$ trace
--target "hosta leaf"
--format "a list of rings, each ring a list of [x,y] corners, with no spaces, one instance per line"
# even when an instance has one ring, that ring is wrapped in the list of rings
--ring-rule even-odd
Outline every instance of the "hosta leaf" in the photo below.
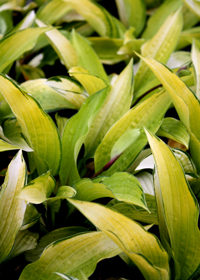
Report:
[[[76,278],[62,273],[54,272],[56,274],[60,276],[61,278],[69,280],[80,280]]]
[[[52,272],[58,272],[66,274],[81,279],[87,279],[92,274],[95,269],[97,262],[105,258],[109,258],[121,253],[121,249],[103,232],[92,232],[90,233],[82,234],[78,236],[70,238],[65,240],[61,240],[50,245],[45,249],[41,257],[38,261],[33,263],[26,266],[21,275],[19,279],[22,280],[27,278],[31,280],[36,279],[40,280],[47,279],[51,280],[58,279],[58,276]]]
[[[145,4],[143,0],[136,1],[136,0],[130,1],[132,0],[116,0],[118,11],[120,18],[123,23],[127,28],[131,26],[135,28],[135,35],[136,37],[140,34],[144,27],[145,26],[146,14]]]
[[[59,79],[56,79],[50,78],[50,80],[44,79],[40,79],[27,81],[21,84],[40,104],[45,111],[49,112],[65,108],[75,109],[79,109],[85,99],[85,97],[81,94],[73,93],[77,90],[81,90],[79,86],[77,86],[75,82],[69,80],[63,79],[60,76]],[[60,84],[61,85],[66,86],[69,91],[70,92],[63,92],[61,95],[61,92],[56,90],[56,85],[58,88]]]
[[[12,29],[12,33],[16,31],[25,29],[33,26],[33,25],[35,21],[36,16],[34,11],[30,11],[23,19],[24,20],[22,20]]]
[[[80,66],[84,68],[89,71],[91,72],[89,73],[95,75],[103,79],[108,80],[107,74],[106,73],[97,55],[94,51],[90,45],[89,41],[86,41],[86,39],[73,30],[71,40],[72,44],[75,49],[76,53],[77,53],[78,61],[77,65],[71,65],[74,66]]]
[[[68,69],[72,67],[77,65],[77,56],[76,52],[70,42],[65,36],[61,34],[59,30],[55,29],[47,32],[45,34],[47,37],[50,43],[66,67]],[[36,18],[36,22],[39,27],[48,27],[43,22],[37,19]]]
[[[125,69],[121,73],[118,77],[113,86],[109,92],[107,97],[103,105],[94,119],[87,136],[85,142],[85,152],[86,156],[93,156],[94,152],[99,144],[100,144],[104,136],[111,126],[122,116],[129,110],[131,103],[133,91],[133,72],[132,59]]]
[[[18,121],[24,135],[29,145],[36,153],[32,154],[35,159],[37,167],[38,173],[43,173],[50,169],[52,170],[52,174],[55,175],[58,171],[60,163],[61,154],[60,139],[55,125],[52,120],[42,109],[35,99],[23,91],[10,79],[4,75],[0,75],[0,91],[10,106]],[[49,168],[44,164],[44,160],[48,164]]]
[[[10,252],[13,246],[15,239],[23,221],[24,215],[26,209],[26,205],[24,201],[19,199],[15,197],[18,192],[22,189],[25,183],[26,173],[26,169],[25,162],[22,156],[22,152],[20,150],[8,166],[8,170],[5,178],[4,183],[1,187],[0,196],[0,221],[1,219],[0,228],[0,263],[4,261]]]
[[[194,39],[195,39],[199,40],[200,38],[200,27],[198,26],[196,27],[194,27],[190,29],[186,30],[182,32],[180,38],[179,37],[179,42],[176,48],[178,50],[184,48],[189,45],[192,44],[193,40]]]
[[[196,25],[199,21],[199,16],[194,13],[185,3],[183,3],[182,10],[184,23],[183,28],[183,30],[186,30]]]
[[[46,23],[51,24],[55,23],[56,21],[67,13],[72,9],[68,4],[61,0],[54,0],[49,2],[48,2],[44,5],[40,7],[40,8],[37,12],[37,18]]]
[[[191,279],[192,275],[196,272],[200,265],[200,234],[198,226],[199,207],[197,201],[190,188],[187,182],[182,169],[179,163],[167,145],[157,138],[150,132],[146,132],[155,160],[160,185],[156,184],[156,193],[161,195],[156,195],[157,203],[162,203],[164,219],[167,227],[172,249],[172,255],[175,260],[176,264],[175,264],[177,276],[175,279]]]
[[[189,52],[183,51],[176,51],[178,52],[173,52],[170,57],[168,61],[167,62],[166,66],[171,69],[180,68],[185,64],[190,62],[191,60],[191,54]]]
[[[74,184],[75,189],[77,190],[77,195],[76,193],[75,199],[79,200],[88,201],[92,201],[98,199],[98,198],[107,197],[115,198],[115,196],[111,189],[105,185],[103,184],[93,182],[88,178],[84,178],[84,179],[77,181]]]
[[[56,113],[55,116],[56,121],[58,128],[58,130],[60,134],[61,137],[63,132],[63,131],[66,124],[68,120],[68,118],[62,117],[57,114],[59,113]]]
[[[21,190],[17,196],[19,198],[32,203],[38,204],[46,200],[51,194],[55,186],[55,181],[52,176],[51,178],[50,172],[47,172],[47,173],[40,176],[33,180],[29,183]]]
[[[126,60],[126,55],[120,55],[117,53],[119,49],[123,44],[123,39],[116,38],[98,37],[90,37],[89,40],[92,44],[92,46],[95,51],[100,59],[102,63],[109,64],[114,64],[121,61],[122,60]]]
[[[13,24],[12,15],[11,11],[5,10],[3,11],[1,11],[0,24],[0,36],[4,37],[2,36],[7,33],[11,28],[12,30]]]
[[[88,0],[63,0],[66,2],[78,12],[94,29],[100,36],[102,36],[114,38],[118,38],[122,37],[125,30],[125,28],[121,22],[117,21],[117,19],[112,16],[108,11],[101,6],[96,3],[92,2]]]
[[[37,233],[33,233],[27,230],[24,230],[19,232],[16,238],[14,246],[10,254],[9,255],[8,259],[10,259],[16,257],[16,256],[25,252],[28,250],[30,250],[34,249],[37,245],[37,239],[39,238],[39,234]]]
[[[200,4],[198,0],[197,1],[195,0],[183,0],[184,2],[188,7],[188,8],[192,10],[192,12],[194,12],[199,18],[200,16]]]
[[[21,128],[19,125],[19,124],[16,119],[12,119],[12,120],[9,119],[4,122],[3,131],[1,127],[0,128],[0,137],[8,143],[9,143],[14,146],[17,146],[18,148],[28,152],[34,151],[31,149],[23,137]]]
[[[53,201],[59,199],[67,198],[72,197],[76,194],[76,191],[72,188],[68,186],[60,186],[58,190],[56,196],[50,198],[50,196],[55,186],[55,182],[54,178],[50,176],[50,172],[47,172],[47,173],[40,176],[33,180],[27,185],[18,193],[17,197],[31,203],[35,204],[39,204],[43,202],[48,200]]]
[[[144,194],[141,186],[138,180],[132,175],[124,172],[114,173],[111,177],[98,177],[92,181],[87,178],[85,178],[79,181],[75,182],[75,189],[78,191],[74,199],[88,201],[92,201],[96,199],[104,197],[108,197],[115,198],[120,201],[125,201],[125,202],[140,206],[148,211],[148,210]]]
[[[192,61],[194,66],[195,72],[196,76],[195,74],[196,80],[196,95],[199,100],[200,100],[200,69],[199,65],[200,59],[200,51],[197,44],[195,40],[193,40],[192,50],[191,55],[192,53]]]
[[[196,174],[196,168],[189,155],[185,152],[178,149],[172,149],[173,152],[175,156],[178,160],[182,167],[185,173],[191,173]]]
[[[182,27],[182,17],[181,8],[177,11],[169,15],[166,20],[154,36],[154,37],[144,44],[141,50],[142,55],[151,57],[163,63],[166,63],[177,44]],[[147,66],[142,60],[139,67],[139,68],[135,76],[135,98],[137,98],[144,92],[141,92],[143,86],[152,81],[153,74]]]
[[[29,262],[33,262],[37,261],[40,257],[45,248],[52,243],[62,239],[64,239],[83,233],[88,231],[86,228],[73,226],[71,227],[59,228],[48,233],[40,239],[36,248],[26,253],[26,258]]]
[[[33,48],[36,43],[39,36],[45,32],[51,29],[52,28],[47,27],[45,28],[29,28],[22,30],[16,32],[3,38],[0,42],[0,72],[1,72],[15,60],[21,55],[27,51]]]
[[[70,107],[76,109],[80,109],[80,108],[87,97],[84,95],[84,91],[83,87],[75,81],[71,79],[68,77],[53,77],[49,79],[44,83],[53,89],[61,96],[62,96],[62,100],[65,99],[65,103],[71,104],[70,105]]]
[[[147,22],[147,26],[142,34],[141,38],[150,39],[157,33],[159,29],[163,24],[169,15],[174,12],[181,7],[182,3],[182,1],[180,0],[167,0],[169,1],[164,1],[158,8],[152,16],[150,16]]]
[[[74,77],[80,82],[87,92],[90,95],[104,88],[109,85],[109,83],[101,78],[96,76],[92,74],[87,70],[81,67],[74,67],[69,70],[69,75]]]
[[[134,220],[150,224],[158,224],[157,210],[157,206],[155,198],[155,196],[146,194],[145,196],[148,208],[150,212],[149,212],[144,209],[137,207],[137,208],[132,205],[131,204],[115,200],[111,201],[107,206],[114,210],[131,219]]]
[[[143,57],[143,59],[152,70],[157,77],[163,85],[167,91],[170,96],[179,115],[180,119],[186,127],[190,135],[190,149],[193,160],[196,166],[198,171],[200,170],[200,158],[196,155],[200,155],[199,150],[200,152],[200,128],[198,124],[200,117],[200,106],[199,101],[191,90],[187,87],[183,81],[181,81],[177,75],[169,70],[164,66],[158,62],[153,59]]]
[[[144,171],[141,172],[135,175],[136,179],[137,178],[141,185],[145,194],[149,194],[154,196],[155,195],[153,182],[153,175],[151,173]]]
[[[141,129],[143,126],[147,126],[153,131],[157,131],[160,125],[160,121],[162,120],[163,116],[168,108],[170,104],[170,99],[165,92],[157,93],[150,97],[142,103],[135,107],[130,110],[119,119],[111,128],[107,133],[98,147],[95,153],[94,159],[95,161],[95,171],[97,172],[103,168],[111,160],[111,151],[114,145],[117,141],[125,132],[135,128]],[[138,155],[143,148],[146,144],[146,138],[142,132],[139,137],[135,141],[114,163],[109,170],[109,175],[114,174],[110,172],[122,171],[126,169]]]
[[[107,234],[128,256],[138,267],[141,271],[146,279],[169,279],[169,271],[168,256],[162,247],[158,239],[154,236],[143,229],[143,227],[123,215],[105,207],[95,203],[78,201],[76,200],[68,200],[80,211],[98,228]]]
[[[129,148],[131,144],[135,142],[135,140],[139,137],[140,133],[139,129],[132,129],[127,131],[115,142],[115,143],[112,148],[111,153],[111,159],[120,156],[125,150]]]
[[[80,179],[76,164],[77,158],[82,145],[84,142],[93,119],[105,100],[108,92],[108,88],[106,88],[94,94],[87,98],[85,102],[82,106],[78,113],[69,120],[66,125],[63,132],[62,141],[62,152],[63,150],[61,165],[60,169],[60,173],[59,173],[61,181],[64,186],[66,184],[70,185],[76,180]]]
[[[132,203],[133,204],[141,207],[148,211],[148,209],[145,198],[144,193],[139,181],[131,174],[124,172],[117,172],[119,173],[115,173],[110,177],[100,177],[96,179],[94,179],[94,182],[101,181],[99,182],[109,187],[109,188],[114,194],[116,198],[120,201],[124,201],[128,203]]]
[[[181,122],[173,118],[165,118],[162,123],[159,129],[156,134],[159,136],[161,136],[172,139],[186,146],[187,149],[188,147],[190,138],[186,128],[185,127]]]
[[[24,216],[22,227],[21,226],[20,230],[24,230],[27,229],[35,224],[39,219],[41,215],[42,214],[39,214],[36,208],[31,204],[27,204],[26,210]]]

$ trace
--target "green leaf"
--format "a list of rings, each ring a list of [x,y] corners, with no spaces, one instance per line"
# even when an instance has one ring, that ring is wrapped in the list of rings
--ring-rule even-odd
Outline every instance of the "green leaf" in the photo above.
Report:
[[[195,166],[189,155],[185,152],[181,150],[177,149],[172,149],[173,152],[175,156],[178,160],[182,167],[185,173],[197,174],[196,173],[197,171]]]
[[[60,31],[56,29],[54,29],[45,33],[50,43],[61,60],[64,64],[67,69],[77,65],[77,55],[75,50],[68,39],[63,35],[62,35]],[[36,22],[39,27],[48,27],[43,22],[37,19],[36,18]]]
[[[17,31],[19,30],[23,30],[27,28],[32,27],[35,21],[36,15],[35,17],[35,13],[34,11],[30,11],[17,25],[13,28],[11,32],[12,32],[12,33]]]
[[[160,5],[152,16],[150,16],[147,22],[147,26],[141,36],[141,37],[146,39],[150,39],[157,33],[159,29],[164,23],[170,14],[176,11],[181,7],[182,3],[182,1],[180,0],[169,0],[165,1]]]
[[[10,79],[4,75],[0,75],[0,91],[8,103],[16,117],[22,130],[23,134],[27,141],[30,147],[35,151],[32,155],[34,159],[37,166],[38,173],[43,173],[50,169],[52,170],[52,174],[55,175],[58,171],[60,163],[61,154],[60,139],[57,130],[53,121],[42,109],[35,99],[23,91]],[[44,160],[48,164],[48,168],[44,162]]]
[[[189,9],[199,17],[200,17],[200,4],[198,0],[197,1],[191,0],[184,0],[182,1],[186,4],[184,5],[187,5]]]
[[[24,216],[22,227],[21,226],[20,230],[24,230],[29,228],[35,224],[39,219],[41,215],[42,214],[39,214],[36,208],[31,204],[27,204],[26,210]]]
[[[67,3],[81,15],[94,29],[99,35],[105,37],[118,38],[122,37],[125,30],[125,28],[122,23],[112,16],[108,11],[98,4],[90,1],[88,0],[63,0]]]
[[[57,272],[67,274],[74,277],[81,279],[87,279],[92,274],[96,267],[96,264],[101,260],[105,258],[109,258],[117,255],[122,251],[105,233],[101,232],[91,232],[67,239],[50,244],[44,251],[40,259],[37,261],[25,267],[19,279],[22,280],[27,279],[32,280],[36,279],[40,280],[53,279],[51,280],[58,279],[58,276],[52,272]]]
[[[49,2],[48,2],[42,6],[40,8],[37,12],[36,17],[37,15],[37,18],[44,22],[48,24],[52,24],[54,23],[63,16],[68,13],[72,9],[68,4],[61,0],[54,0]]]
[[[2,152],[7,147],[9,151],[9,149],[21,149],[28,152],[32,152],[34,150],[32,149],[31,149],[23,137],[21,128],[20,128],[19,124],[16,119],[12,119],[12,120],[9,119],[4,122],[4,128],[0,127],[0,136],[4,141],[1,140],[1,143],[0,148]]]
[[[74,93],[75,90],[81,90],[79,86],[74,82],[69,79],[70,80],[63,79],[60,77],[58,78],[60,79],[55,81],[53,78],[48,79],[50,80],[44,79],[40,79],[27,81],[21,84],[22,89],[23,89],[29,93],[39,102],[43,109],[44,110],[48,112],[55,111],[59,109],[67,108],[72,109],[79,109],[85,99],[85,97],[81,94]],[[66,92],[62,92],[58,90],[56,90],[60,85],[66,88]],[[67,92],[67,89],[69,89],[69,92]]]
[[[11,11],[5,10],[3,11],[1,11],[0,24],[0,35],[2,35],[2,36],[7,33],[11,28],[12,30],[13,24],[12,15]]]
[[[4,261],[10,252],[13,246],[18,232],[22,224],[26,207],[26,203],[22,200],[15,197],[18,192],[22,189],[25,183],[26,173],[26,168],[24,158],[23,160],[21,149],[13,159],[9,165],[4,182],[0,189],[0,221],[1,219],[0,228],[0,232],[1,236],[0,243],[0,263]]]
[[[168,256],[162,247],[159,241],[156,237],[144,230],[142,226],[119,213],[115,212],[112,210],[98,204],[89,202],[85,202],[74,200],[68,200],[80,211],[98,228],[107,234],[128,256],[139,268],[146,279],[169,279],[169,271]]]
[[[64,279],[71,280],[80,280],[76,278],[62,273],[54,272],[54,273],[58,275]]]
[[[199,154],[200,148],[200,127],[198,124],[200,117],[200,106],[199,101],[192,91],[187,87],[183,81],[181,81],[177,75],[169,70],[164,66],[155,60],[153,59],[143,57],[142,59],[144,60],[154,73],[163,85],[167,91],[170,96],[179,115],[180,119],[187,129],[190,135],[190,144],[189,144],[192,157],[199,173],[200,167],[200,152]]]
[[[159,136],[162,136],[167,138],[172,139],[178,142],[183,144],[187,149],[188,147],[190,138],[186,128],[185,127],[181,122],[173,118],[165,118],[162,123],[160,128],[159,129],[156,134]]]
[[[94,119],[87,136],[85,142],[85,153],[88,157],[93,155],[97,147],[101,142],[103,138],[107,132],[114,123],[129,110],[131,103],[133,91],[133,72],[132,59],[127,66],[120,74],[109,92],[107,97],[103,105]]]
[[[26,258],[29,262],[33,262],[37,261],[40,257],[45,248],[52,243],[62,239],[64,239],[89,231],[85,228],[76,226],[72,226],[72,227],[59,228],[48,233],[40,239],[36,248],[26,253]]]
[[[97,180],[97,183],[93,183],[89,178],[86,178],[79,180],[74,183],[74,188],[76,189],[77,193],[74,199],[86,201],[91,201],[95,200],[99,198],[108,197],[115,198],[115,196],[111,189],[105,185],[104,184],[100,184]]]
[[[182,17],[181,8],[177,11],[169,15],[158,31],[149,41],[142,46],[141,53],[145,56],[154,58],[159,61],[163,63],[167,62],[171,54],[174,50],[178,41],[179,37],[182,27],[183,22],[182,21]],[[151,82],[151,81],[154,76],[153,74],[144,62],[145,61],[141,61],[137,72],[135,76],[135,98],[137,98],[143,93],[142,88],[146,85]]]
[[[51,177],[50,172],[50,171],[40,176],[33,180],[29,183],[18,193],[17,197],[26,201],[29,202],[36,204],[42,203],[44,201],[50,196],[55,186],[55,180]]]
[[[184,23],[183,30],[186,30],[196,25],[199,21],[199,16],[194,13],[185,3],[183,3],[182,10]]]
[[[29,250],[34,249],[37,245],[37,239],[39,238],[39,234],[37,233],[33,233],[27,230],[22,230],[24,231],[20,231],[17,236],[15,241],[14,246],[10,254],[9,255],[8,259],[10,260],[10,259],[15,257]]]
[[[144,126],[148,126],[151,130],[156,132],[164,115],[170,104],[170,98],[168,97],[166,92],[159,92],[150,97],[139,105],[134,107],[121,117],[110,129],[107,133],[98,147],[95,153],[94,159],[95,163],[95,171],[97,172],[103,168],[111,159],[111,152],[115,144],[118,140],[125,132],[135,128],[141,129]],[[135,141],[114,163],[109,170],[105,174],[109,176],[114,172],[126,170],[132,162],[139,154],[146,144],[146,137],[142,132],[139,137]]]
[[[36,43],[39,36],[45,32],[51,29],[52,28],[46,27],[48,28],[29,28],[22,30],[18,31],[3,38],[0,42],[0,72],[1,72],[6,69],[6,67],[10,65],[10,64],[24,53],[29,50],[33,48]]]
[[[70,185],[76,180],[80,179],[76,164],[77,158],[82,145],[84,142],[93,119],[105,100],[108,92],[108,88],[106,88],[94,94],[87,98],[85,102],[82,106],[79,112],[68,121],[64,129],[62,139],[62,152],[63,150],[61,165],[60,169],[60,173],[59,173],[61,181],[63,185],[67,184]]]
[[[124,172],[117,172],[119,173],[115,173],[110,177],[100,177],[96,179],[94,179],[94,182],[100,181],[100,182],[109,187],[109,189],[113,192],[116,199],[120,201],[122,201],[136,205],[141,207],[148,211],[149,211],[147,205],[143,190],[141,186],[139,181],[131,174]]]
[[[175,261],[176,279],[191,279],[193,274],[195,273],[200,266],[200,233],[198,226],[199,207],[197,201],[188,184],[183,171],[179,163],[165,143],[154,136],[151,132],[146,132],[148,139],[150,145],[155,159],[157,172],[160,183],[155,185],[156,196],[158,207],[162,204],[163,211],[162,213],[169,235],[172,251],[172,256]],[[166,233],[161,232],[164,237]]]
[[[194,39],[193,41],[192,50],[191,52],[193,65],[194,66],[196,82],[195,85],[196,83],[196,95],[199,100],[200,100],[200,69],[199,65],[200,59],[200,51],[197,43]]]
[[[171,69],[180,68],[184,65],[189,63],[191,60],[191,54],[189,52],[183,51],[175,51],[177,52],[173,52],[170,57],[166,65],[167,67]]]
[[[89,42],[83,37],[73,30],[72,33],[71,41],[74,48],[76,52],[78,57],[78,61],[77,65],[71,65],[74,66],[80,66],[91,72],[89,73],[97,76],[107,81],[108,81],[108,78],[106,73],[97,55],[92,48]]]
[[[137,208],[132,205],[131,204],[115,200],[111,201],[107,206],[112,209],[131,219],[131,220],[135,220],[141,222],[149,224],[158,224],[157,210],[157,206],[155,198],[155,196],[146,194],[145,196],[148,208],[150,212],[146,211],[146,210],[139,207],[137,207]]]
[[[65,100],[65,104],[66,103],[70,104],[71,107],[69,108],[79,109],[82,105],[86,98],[87,97],[83,94],[85,93],[83,87],[76,81],[71,78],[67,77],[62,77],[56,76],[58,77],[52,77],[46,81],[45,80],[45,84],[52,88],[55,91],[59,94],[59,96],[62,96],[62,99],[60,98],[61,100]]]
[[[62,117],[57,114],[59,113],[56,113],[55,116],[56,122],[58,127],[58,131],[59,131],[61,138],[62,136],[62,134],[65,126],[68,120],[68,118]]]
[[[180,36],[178,44],[176,48],[177,50],[182,49],[191,44],[192,44],[194,38],[198,40],[200,39],[200,27],[199,26],[183,31]]]
[[[112,148],[111,153],[111,158],[115,158],[120,155],[127,149],[129,148],[131,144],[135,142],[135,140],[139,137],[140,133],[139,129],[133,129],[126,131],[115,143]]]
[[[126,55],[117,54],[120,47],[122,47],[123,43],[123,40],[118,38],[97,37],[90,37],[88,38],[92,45],[92,46],[94,50],[97,54],[102,63],[107,64],[114,64],[127,59]]]
[[[121,20],[126,27],[127,28],[131,26],[135,28],[135,35],[136,37],[140,34],[143,29],[145,25],[146,19],[146,9],[144,1],[142,0],[136,1],[138,0],[125,0],[119,1],[121,0],[116,0],[116,2],[118,10],[119,15]]]
[[[92,74],[87,70],[81,67],[74,67],[69,70],[69,75],[74,77],[80,82],[87,92],[90,95],[94,93],[103,89],[104,88],[109,85],[109,83],[101,78],[96,76]]]

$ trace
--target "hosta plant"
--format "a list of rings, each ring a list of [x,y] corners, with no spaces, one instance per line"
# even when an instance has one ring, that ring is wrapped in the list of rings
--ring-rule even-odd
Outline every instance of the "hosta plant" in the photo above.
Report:
[[[112,0],[109,4],[105,1],[79,0],[41,0],[31,1],[19,0],[5,1],[0,2],[0,144],[1,158],[0,217],[0,279],[41,280],[66,279],[70,280],[103,279],[110,277],[122,277],[119,279],[176,280],[200,279],[200,234],[198,224],[200,192],[200,38],[200,2],[193,0],[168,0],[164,1],[140,0]],[[114,265],[107,272],[109,259],[113,259]],[[99,272],[99,266],[102,262],[104,272]]]

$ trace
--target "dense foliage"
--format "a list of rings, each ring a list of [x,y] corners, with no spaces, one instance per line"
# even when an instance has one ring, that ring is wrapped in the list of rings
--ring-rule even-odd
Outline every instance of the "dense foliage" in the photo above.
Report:
[[[166,280],[179,280],[200,279],[200,233],[198,225],[200,190],[200,33],[200,2],[196,0],[115,0],[109,1],[71,0],[37,0],[33,1],[17,0],[8,1],[0,0],[0,124],[1,175],[2,183],[0,191],[0,279],[41,280],[66,279],[70,280],[103,279],[117,276],[129,279]],[[99,262],[104,264],[102,270],[106,269],[111,257],[114,264],[104,277],[97,273]]]

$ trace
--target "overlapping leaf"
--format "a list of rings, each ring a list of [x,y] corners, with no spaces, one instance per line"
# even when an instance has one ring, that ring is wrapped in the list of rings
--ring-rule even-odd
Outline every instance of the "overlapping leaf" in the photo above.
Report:
[[[141,51],[142,55],[154,58],[163,63],[166,63],[177,44],[182,27],[183,22],[182,21],[182,17],[181,8],[174,13],[170,14],[166,20],[155,35],[145,44],[143,46]],[[139,97],[143,92],[142,87],[152,81],[153,74],[145,64],[142,60],[141,62],[138,71],[135,76],[135,97]],[[152,84],[150,88],[154,86],[152,86]]]
[[[105,102],[94,119],[87,136],[85,142],[86,151],[85,152],[86,156],[93,156],[95,150],[99,144],[102,140],[104,136],[111,126],[122,116],[129,110],[131,103],[133,91],[133,70],[132,61],[130,61],[128,65],[121,73],[118,77],[113,86],[109,92]]]
[[[80,279],[86,279],[92,274],[95,269],[96,265],[100,260],[118,255],[122,251],[105,233],[101,232],[92,232],[90,233],[82,234],[78,236],[64,240],[61,240],[51,244],[45,249],[40,259],[37,261],[25,267],[19,279],[22,280],[27,279],[27,276],[30,280],[34,280],[36,279],[41,280],[52,279],[50,280],[58,279],[58,276],[53,272],[58,272],[70,275]]]
[[[39,36],[47,31],[51,29],[52,28],[47,27],[45,28],[29,28],[22,30],[19,31],[5,37],[0,41],[0,72],[1,72],[6,69],[9,65],[21,55],[25,52],[33,48],[36,43]]]
[[[166,92],[160,92],[155,94],[137,106],[131,109],[118,120],[111,128],[107,133],[98,147],[95,153],[94,159],[95,161],[95,170],[96,172],[100,170],[110,162],[111,158],[111,151],[113,147],[116,142],[125,132],[135,128],[141,129],[143,126],[147,126],[151,130],[156,132],[164,115],[170,104],[170,98],[168,97]],[[141,132],[139,136],[134,140],[134,144],[132,143],[130,147],[115,161],[105,174],[110,176],[113,172],[122,171],[128,168],[129,166],[142,150],[146,144],[146,136]]]
[[[107,234],[128,256],[138,267],[141,271],[146,279],[170,279],[169,272],[168,256],[167,254],[156,237],[144,230],[140,225],[119,213],[98,204],[89,202],[85,202],[74,200],[69,201],[77,208],[97,227]]]
[[[193,160],[196,165],[198,172],[200,169],[200,128],[199,124],[200,114],[200,105],[199,101],[192,91],[187,87],[183,81],[181,81],[177,75],[169,70],[164,66],[155,60],[153,59],[143,57],[143,59],[148,65],[163,85],[168,92],[179,115],[180,119],[186,127],[190,135],[190,142],[189,144],[192,157]]]
[[[200,266],[200,233],[198,226],[199,207],[196,199],[187,182],[183,171],[179,163],[170,150],[161,140],[156,138],[152,133],[146,131],[155,160],[159,180],[159,184],[155,185],[156,196],[158,207],[160,204],[163,209],[158,209],[159,213],[159,219],[164,219],[168,231],[172,252],[172,256],[175,261],[176,275],[176,279],[191,279],[192,277]],[[161,230],[161,235],[166,236],[166,232],[163,232],[163,227]]]
[[[84,142],[93,119],[105,100],[108,92],[108,88],[106,88],[90,96],[81,107],[80,111],[67,122],[63,132],[62,141],[62,160],[60,169],[60,173],[59,173],[61,181],[64,186],[66,184],[70,185],[76,180],[80,179],[80,178],[76,164],[77,157],[82,145]]]
[[[2,74],[0,77],[0,91],[8,103],[16,117],[22,130],[22,132],[31,148],[36,152],[32,155],[35,161],[38,173],[42,173],[50,169],[52,170],[52,174],[55,175],[58,171],[60,165],[61,155],[60,139],[55,125],[50,117],[44,112],[40,106],[33,97],[32,97],[20,89],[12,80]]]
[[[122,23],[115,18],[105,9],[101,6],[96,3],[92,2],[88,0],[63,0],[67,3],[79,13],[94,29],[100,36],[107,36],[113,38],[118,38],[122,37],[125,30],[125,28]]]
[[[0,263],[4,261],[10,252],[13,246],[15,239],[23,221],[24,215],[26,209],[26,205],[24,201],[19,199],[15,197],[17,193],[22,189],[25,183],[26,177],[26,169],[25,162],[22,156],[22,152],[20,150],[8,167],[8,170],[5,178],[4,183],[1,187],[0,192],[0,217],[1,221],[0,226],[0,237],[1,235],[0,244]]]

